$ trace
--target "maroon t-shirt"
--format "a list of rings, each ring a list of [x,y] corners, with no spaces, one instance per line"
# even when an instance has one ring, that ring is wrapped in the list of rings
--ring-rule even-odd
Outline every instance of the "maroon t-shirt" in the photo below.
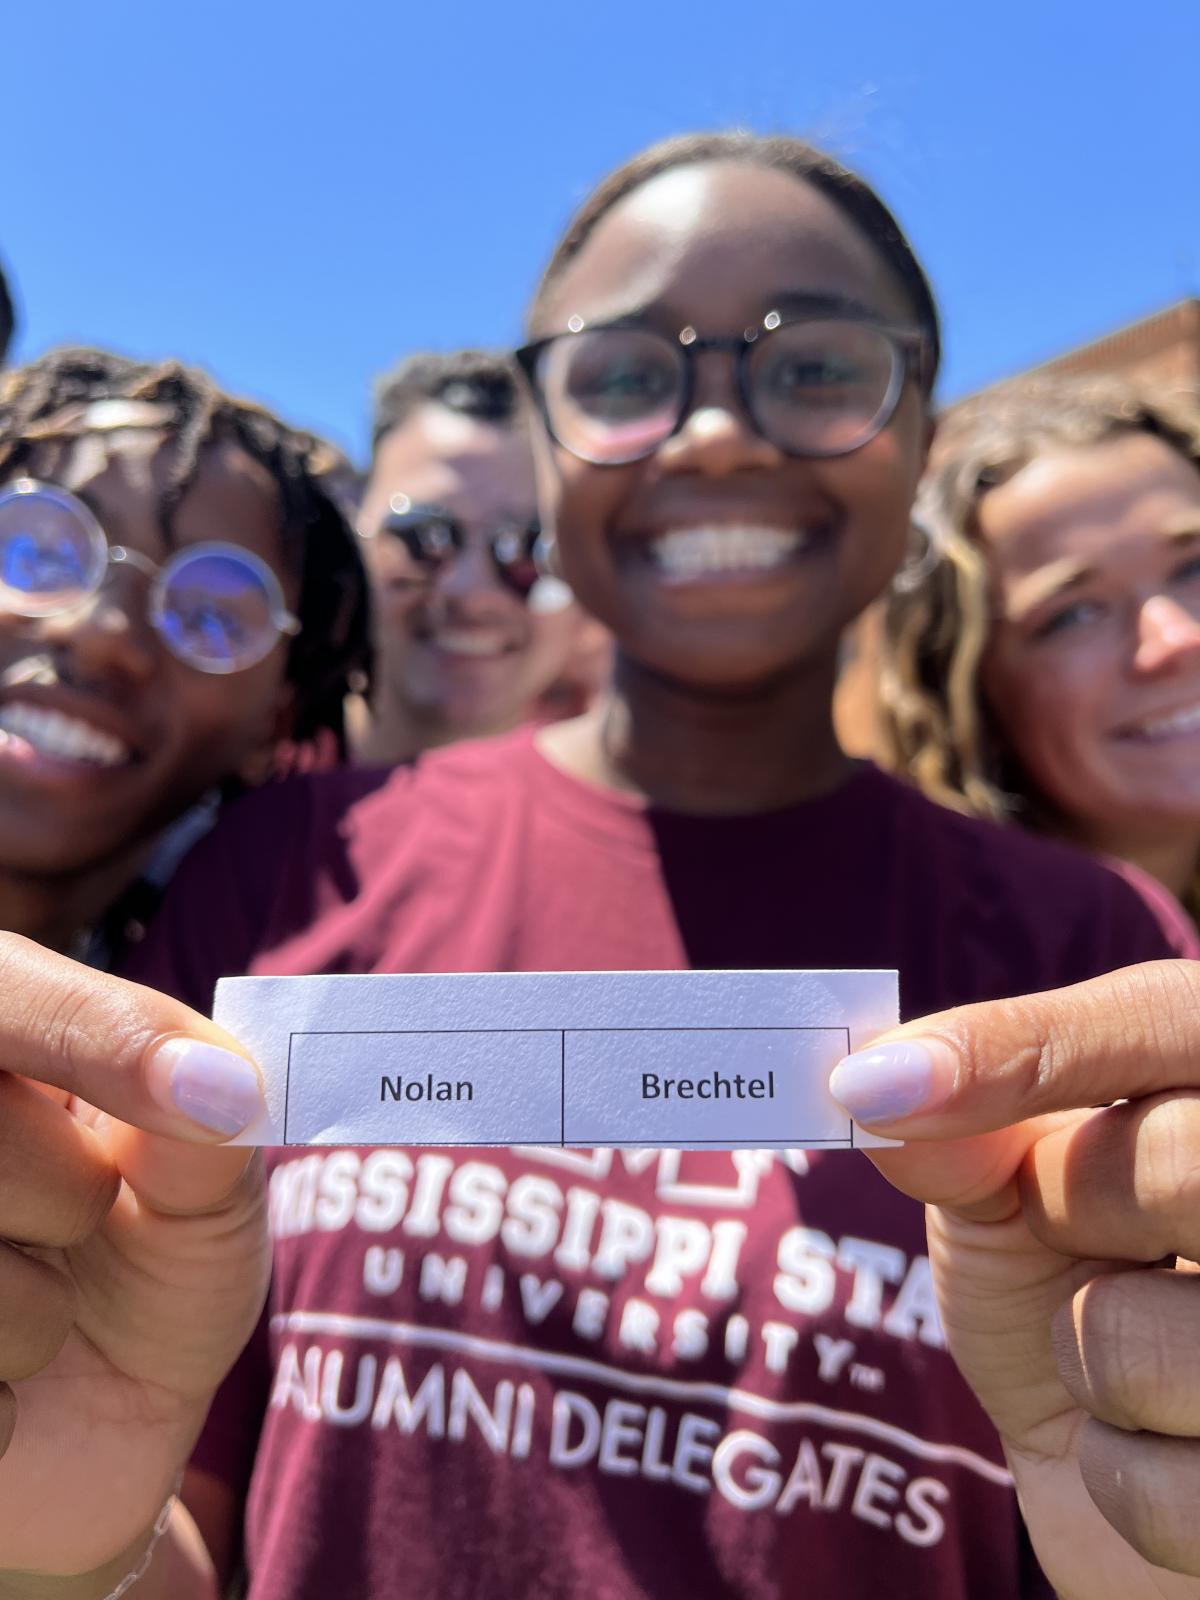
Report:
[[[931,1292],[922,1213],[854,1153],[324,1148],[275,1152],[269,1161],[276,1267],[265,1323],[214,1404],[196,1463],[247,1490],[246,1545],[251,1600],[325,1600],[332,1595],[627,1600],[767,1600],[804,1593],[848,1600],[1003,1600],[1051,1593],[1030,1558],[996,1435],[947,1355]],[[527,733],[440,753],[390,775],[343,771],[278,787],[244,801],[183,867],[133,974],[206,1008],[218,975],[393,971],[898,967],[905,1014],[1056,985],[1173,951],[1136,892],[1109,870],[1055,846],[952,815],[868,766],[828,797],[754,818],[688,818],[581,784],[548,765]]]

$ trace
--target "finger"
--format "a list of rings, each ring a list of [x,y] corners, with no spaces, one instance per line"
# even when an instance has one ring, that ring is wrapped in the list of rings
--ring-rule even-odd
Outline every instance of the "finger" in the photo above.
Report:
[[[58,1269],[11,1246],[0,1244],[0,1380],[11,1382],[32,1376],[48,1364],[60,1350],[72,1325],[74,1313],[74,1294],[68,1281]]]
[[[262,1111],[261,1085],[256,1068],[231,1037],[191,1009],[153,991],[82,966],[13,934],[0,935],[0,1061],[6,1069],[55,1086],[143,1129],[177,1138],[212,1142],[232,1137]]]
[[[1200,1276],[1162,1268],[1111,1273],[1091,1279],[1056,1315],[1051,1327],[1054,1351],[1062,1383],[1080,1407],[1114,1428],[1183,1437],[1200,1435]]]
[[[1011,1000],[987,1002],[937,1014],[892,1031],[840,1063],[830,1079],[830,1090],[856,1122],[907,1140],[947,1139],[999,1129],[1048,1112],[1093,1106],[1173,1088],[1200,1087],[1196,1016],[1200,1014],[1200,963],[1167,960],[1130,968],[1067,988]]]
[[[0,1237],[21,1244],[65,1247],[83,1240],[101,1223],[116,1195],[121,1176],[93,1132],[67,1110],[40,1093],[32,1083],[0,1073]]]
[[[2,1459],[10,1444],[14,1434],[16,1425],[16,1407],[15,1396],[7,1384],[0,1382],[0,1459]]]
[[[1200,1104],[1200,1093],[1155,1096],[1108,1107],[1041,1137],[1032,1145],[1020,1179],[1023,1210],[1030,1229],[1044,1244],[1064,1255],[1152,1263],[1168,1256],[1200,1257]]]
[[[1087,1422],[1081,1435],[1079,1457],[1081,1474],[1090,1496],[1107,1520],[1146,1561],[1174,1572],[1200,1576],[1200,1522],[1195,1511],[1200,1498],[1200,1443],[1148,1433],[1131,1434],[1095,1420]]]

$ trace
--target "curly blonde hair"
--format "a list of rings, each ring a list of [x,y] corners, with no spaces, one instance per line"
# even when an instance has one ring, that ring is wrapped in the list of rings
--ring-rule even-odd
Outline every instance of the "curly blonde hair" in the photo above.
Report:
[[[953,409],[942,418],[930,468],[918,497],[914,521],[930,542],[929,555],[912,574],[901,570],[885,599],[878,691],[881,765],[912,779],[927,795],[959,811],[1044,831],[1060,831],[1058,814],[1029,778],[987,707],[980,686],[980,667],[995,611],[989,566],[978,533],[978,510],[982,496],[1039,455],[1065,447],[1087,447],[1127,432],[1152,433],[1200,468],[1200,403],[1151,385],[1110,377],[1045,377],[1019,380]],[[1200,878],[1187,898],[1200,905]]]

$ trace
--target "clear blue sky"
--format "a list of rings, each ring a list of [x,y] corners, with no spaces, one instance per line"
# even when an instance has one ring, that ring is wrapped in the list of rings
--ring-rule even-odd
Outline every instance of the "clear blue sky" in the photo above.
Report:
[[[943,0],[593,0],[577,3],[333,0],[62,0],[10,9],[0,122],[10,198],[0,222],[0,253],[16,282],[23,313],[18,358],[71,338],[143,355],[179,354],[362,454],[371,376],[410,349],[513,341],[527,293],[568,211],[612,164],[665,133],[736,124],[813,136],[877,182],[928,266],[946,318],[948,357],[942,393],[949,398],[1200,289],[1200,0],[1003,0],[998,6]]]

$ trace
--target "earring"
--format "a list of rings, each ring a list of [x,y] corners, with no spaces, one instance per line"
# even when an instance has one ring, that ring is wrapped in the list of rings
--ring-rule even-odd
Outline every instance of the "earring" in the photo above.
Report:
[[[530,610],[538,614],[549,614],[563,610],[573,602],[573,592],[559,574],[559,566],[557,542],[553,532],[544,530],[539,533],[532,550],[532,560],[538,576],[527,597],[527,604]]]

